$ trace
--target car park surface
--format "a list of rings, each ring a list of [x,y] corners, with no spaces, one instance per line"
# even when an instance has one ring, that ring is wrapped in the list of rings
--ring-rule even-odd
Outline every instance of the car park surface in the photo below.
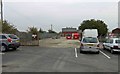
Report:
[[[74,48],[59,48],[37,47],[31,47],[25,46],[20,48],[16,51],[12,51],[6,52],[6,53],[1,56],[3,56],[2,60],[3,64],[3,72],[117,72],[118,70],[118,54],[114,54],[114,55],[108,53],[108,52],[104,51],[102,51],[111,57],[110,59],[106,57],[102,54],[100,53],[99,55],[95,54],[80,54],[78,49],[77,47],[77,52],[78,56],[76,59],[74,52]]]
[[[7,52],[3,52],[5,53],[0,55],[2,55],[2,68],[3,72],[118,72],[118,59],[119,53],[113,54],[111,54],[105,50],[100,49],[100,54],[96,54],[88,53],[83,54],[79,53],[79,41],[75,40],[68,40],[64,38],[62,38],[60,39],[46,39],[42,41],[40,41],[40,46],[22,46],[16,51],[11,50]],[[49,40],[49,42],[47,41]],[[45,45],[46,43],[46,47]]]

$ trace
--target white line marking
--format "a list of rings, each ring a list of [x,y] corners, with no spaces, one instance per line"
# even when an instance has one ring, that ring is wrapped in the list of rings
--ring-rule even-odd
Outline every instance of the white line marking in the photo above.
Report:
[[[100,52],[109,59],[111,59],[111,57],[110,57],[103,52],[101,50]]]
[[[6,54],[4,53],[0,53],[1,54]]]
[[[75,47],[75,57],[77,58],[78,57],[77,53],[77,49]]]

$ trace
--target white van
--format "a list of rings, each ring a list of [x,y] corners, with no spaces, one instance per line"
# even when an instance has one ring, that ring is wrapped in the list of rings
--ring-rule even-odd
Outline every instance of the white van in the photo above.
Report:
[[[97,37],[98,35],[98,30],[96,29],[85,29],[82,34],[83,34],[83,37]]]

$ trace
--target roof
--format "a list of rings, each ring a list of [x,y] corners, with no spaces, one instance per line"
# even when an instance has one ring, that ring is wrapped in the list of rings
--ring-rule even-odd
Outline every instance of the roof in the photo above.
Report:
[[[77,29],[75,28],[62,28],[62,32],[77,32]]]
[[[117,29],[112,30],[112,33],[120,33],[120,28],[115,28]]]

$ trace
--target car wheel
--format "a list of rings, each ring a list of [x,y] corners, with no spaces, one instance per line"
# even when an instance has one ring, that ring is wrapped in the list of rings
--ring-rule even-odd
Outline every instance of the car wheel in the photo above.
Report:
[[[103,44],[103,50],[106,50],[105,46]]]
[[[112,54],[114,53],[113,49],[110,50]]]
[[[1,52],[3,52],[7,51],[7,46],[6,45],[2,45],[1,48]]]
[[[13,50],[16,50],[18,48],[14,47]]]
[[[98,52],[95,53],[99,54],[99,50]]]

